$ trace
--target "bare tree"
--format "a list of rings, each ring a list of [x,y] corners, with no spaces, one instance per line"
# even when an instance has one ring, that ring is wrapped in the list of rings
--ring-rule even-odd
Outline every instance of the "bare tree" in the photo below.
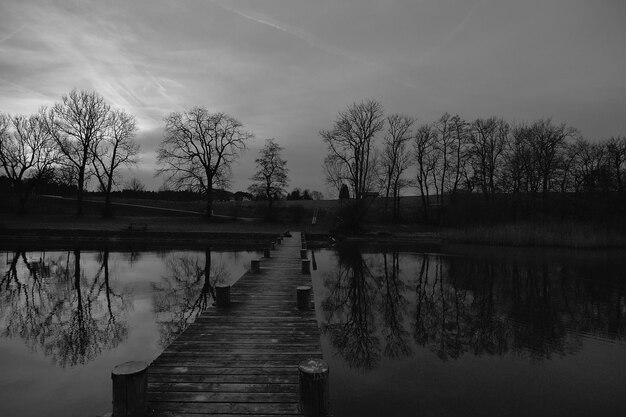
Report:
[[[471,126],[471,134],[470,138],[471,146],[470,153],[474,174],[483,193],[488,199],[492,199],[496,191],[496,181],[499,173],[502,168],[505,146],[507,142],[510,129],[508,123],[502,119],[492,117],[488,119],[476,119]]]
[[[431,204],[430,197],[430,191],[432,183],[432,173],[435,169],[437,161],[437,155],[434,149],[434,143],[436,134],[431,125],[427,124],[420,127],[415,134],[413,145],[413,155],[416,167],[416,179],[415,183],[418,189],[421,199],[423,210],[424,220],[428,222],[429,213]]]
[[[412,135],[411,128],[415,120],[407,115],[394,114],[387,117],[387,131],[384,139],[383,148],[380,160],[381,175],[385,192],[385,208],[387,212],[389,196],[393,198],[393,220],[397,221],[399,217],[400,191],[407,183],[403,177],[403,175],[410,165],[411,161],[411,156],[407,149],[407,144],[410,140]]]
[[[164,175],[169,183],[176,189],[189,189],[204,193],[206,197],[206,218],[212,218],[213,198],[212,192],[215,186],[227,187],[231,173],[231,165],[246,146],[246,142],[253,137],[252,133],[245,131],[242,124],[234,118],[224,113],[210,113],[206,108],[196,107],[183,113],[177,112],[172,113],[165,118],[165,137],[158,151],[158,162],[161,167],[157,171],[157,175]]]
[[[134,177],[127,183],[126,188],[127,189],[135,193],[141,192],[145,190],[145,186],[141,181],[141,180],[136,177]]]
[[[326,173],[332,177],[328,179],[330,183],[337,184],[347,182],[352,189],[354,196],[353,212],[350,218],[352,223],[351,227],[358,227],[361,218],[364,214],[363,200],[372,189],[375,176],[375,154],[373,141],[376,134],[384,128],[384,116],[382,106],[378,101],[371,100],[350,104],[346,110],[340,111],[332,129],[319,131],[328,148],[328,154],[325,159]]]
[[[12,116],[0,114],[0,163],[16,194],[18,201],[18,209],[20,213],[25,212],[27,201],[36,185],[48,174],[52,171],[53,167],[58,161],[58,155],[51,137],[45,128],[45,124],[39,115],[32,115],[28,117],[20,115]]]
[[[567,139],[578,137],[578,131],[574,128],[570,127],[565,124],[553,125],[551,119],[546,119],[537,121],[531,126],[530,133],[531,148],[541,186],[541,190],[545,195],[551,188],[555,173],[559,167],[560,160],[566,147]]]
[[[133,140],[137,130],[134,116],[128,114],[121,110],[115,110],[110,112],[103,138],[99,141],[93,142],[91,151],[93,168],[101,189],[105,194],[105,203],[104,216],[108,218],[111,214],[111,192],[117,176],[119,167],[133,165],[138,162],[139,145]]]
[[[77,216],[82,216],[82,209],[83,195],[86,181],[90,175],[89,168],[93,158],[92,153],[98,142],[105,134],[109,120],[110,107],[101,96],[94,92],[72,90],[69,94],[62,97],[62,101],[54,105],[46,114],[46,123],[47,129],[55,141],[63,157],[63,163],[67,165],[76,176],[76,181],[78,189],[77,198]]]
[[[617,191],[624,192],[626,188],[624,184],[626,181],[626,136],[619,136],[617,137],[612,137],[608,140],[606,145],[608,153],[609,165],[615,179]]]
[[[274,200],[282,195],[285,191],[288,181],[286,163],[288,162],[282,158],[281,154],[284,148],[277,144],[275,139],[267,139],[265,145],[259,152],[259,157],[255,159],[257,170],[251,179],[255,182],[249,188],[250,192],[257,195],[264,195],[268,203],[266,218],[273,219],[272,209]]]

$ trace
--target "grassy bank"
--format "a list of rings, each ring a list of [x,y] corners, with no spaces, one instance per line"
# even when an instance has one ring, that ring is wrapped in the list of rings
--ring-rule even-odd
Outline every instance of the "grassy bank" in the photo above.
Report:
[[[571,221],[566,222],[544,223],[534,223],[528,222],[486,226],[468,227],[442,230],[440,236],[447,242],[508,246],[562,247],[577,248],[595,248],[626,247],[626,234],[622,231],[605,226]]]

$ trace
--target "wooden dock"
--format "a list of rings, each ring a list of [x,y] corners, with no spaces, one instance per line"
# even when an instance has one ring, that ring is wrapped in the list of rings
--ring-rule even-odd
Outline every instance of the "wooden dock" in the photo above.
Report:
[[[292,237],[287,237],[271,251],[271,258],[261,258],[261,273],[246,272],[231,288],[231,306],[227,308],[211,307],[200,315],[148,368],[148,401],[152,416],[198,416],[202,415],[225,416],[298,416],[298,363],[308,358],[322,358],[320,336],[314,310],[304,311],[297,310],[296,287],[311,284],[311,275],[301,273],[301,240],[299,232],[292,232]]]

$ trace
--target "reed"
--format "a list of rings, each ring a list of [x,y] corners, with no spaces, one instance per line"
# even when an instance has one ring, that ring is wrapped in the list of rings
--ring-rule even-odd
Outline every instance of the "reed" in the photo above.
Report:
[[[526,222],[487,226],[478,226],[444,230],[441,235],[446,241],[460,243],[468,243],[505,246],[567,247],[574,248],[595,248],[626,247],[626,235],[623,231],[603,225],[590,224],[571,221],[566,222],[544,223],[538,223]]]

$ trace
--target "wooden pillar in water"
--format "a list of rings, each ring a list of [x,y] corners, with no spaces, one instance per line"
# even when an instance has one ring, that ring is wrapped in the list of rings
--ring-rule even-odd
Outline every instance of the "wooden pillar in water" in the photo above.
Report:
[[[147,409],[147,363],[138,361],[131,361],[116,366],[111,373],[113,389],[113,417],[140,417],[145,416]]]
[[[230,285],[222,284],[218,284],[215,286],[215,290],[216,298],[215,303],[217,307],[221,308],[230,307]]]
[[[310,286],[297,286],[297,306],[299,310],[303,310],[307,311],[311,309],[310,307],[311,291],[312,290]]]
[[[264,248],[264,258],[270,258],[270,248]]]
[[[304,259],[300,262],[302,262],[301,269],[303,274],[310,274],[310,260],[308,259]]]
[[[299,375],[299,410],[304,416],[311,417],[317,417],[328,416],[330,412],[329,379],[329,368],[327,363],[321,359],[309,359],[299,363],[298,367]]]
[[[251,272],[255,273],[259,273],[260,271],[260,260],[258,259],[255,259],[251,260]]]

